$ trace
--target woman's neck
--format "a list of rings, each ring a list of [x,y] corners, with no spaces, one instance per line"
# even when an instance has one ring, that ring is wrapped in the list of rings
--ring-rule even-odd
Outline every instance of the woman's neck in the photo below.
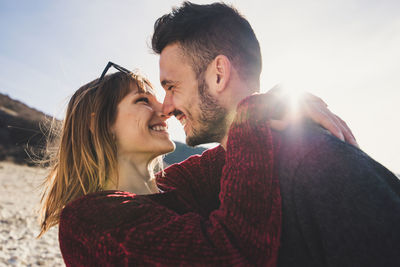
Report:
[[[154,179],[152,179],[148,169],[148,160],[139,161],[125,156],[118,156],[118,187],[117,184],[117,179],[110,179],[107,184],[105,189],[110,190],[119,190],[126,191],[140,195],[151,194],[158,192]]]

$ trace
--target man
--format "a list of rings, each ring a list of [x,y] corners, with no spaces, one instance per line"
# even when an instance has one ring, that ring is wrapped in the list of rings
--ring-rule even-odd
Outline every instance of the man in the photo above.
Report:
[[[277,154],[280,191],[282,198],[282,222],[278,266],[398,266],[400,262],[400,229],[400,183],[394,175],[354,146],[344,143],[310,122],[305,122],[290,127],[278,135],[281,146]],[[248,116],[256,121],[271,118],[280,113],[264,101],[271,101],[264,95],[249,96],[258,91],[261,69],[261,55],[258,41],[249,23],[236,10],[221,3],[206,5],[196,5],[186,1],[182,6],[156,20],[152,43],[153,50],[160,55],[160,79],[166,94],[163,105],[164,114],[174,114],[184,127],[187,144],[192,146],[217,141],[225,148],[229,139],[229,128],[233,121],[239,104],[244,102],[248,109]],[[184,183],[193,183],[193,196],[198,198],[198,206],[206,206],[218,197],[218,187],[198,192],[198,187],[202,187],[200,175],[207,175],[207,167],[213,164],[213,160],[204,156],[190,159],[165,170],[168,176]],[[338,121],[339,135],[341,130],[348,140],[352,140],[351,134],[340,120],[333,116],[333,120]],[[159,187],[164,188],[179,187],[178,183],[172,184],[171,180],[159,178]],[[314,115],[314,120],[318,122],[321,115]],[[317,108],[325,108],[317,101]],[[205,214],[215,207],[211,205]]]

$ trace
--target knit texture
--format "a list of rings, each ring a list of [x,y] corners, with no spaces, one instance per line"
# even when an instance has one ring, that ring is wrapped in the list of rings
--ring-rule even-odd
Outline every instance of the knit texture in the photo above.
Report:
[[[59,228],[59,238],[62,255],[67,266],[141,266],[145,265],[160,266],[198,265],[227,266],[276,266],[280,239],[281,217],[281,200],[277,175],[273,140],[267,120],[257,120],[251,113],[256,103],[254,96],[239,103],[237,116],[230,129],[226,152],[220,147],[208,150],[201,156],[192,157],[183,163],[174,165],[166,170],[166,176],[158,178],[158,184],[162,192],[151,195],[136,195],[128,192],[112,191],[105,191],[87,195],[68,204],[62,211]]]

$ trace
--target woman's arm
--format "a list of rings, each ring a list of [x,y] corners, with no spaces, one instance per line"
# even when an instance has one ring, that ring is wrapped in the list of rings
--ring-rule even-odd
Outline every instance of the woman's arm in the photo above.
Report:
[[[218,198],[221,172],[225,157],[222,147],[218,147],[211,150],[208,150],[200,156],[193,156],[181,163],[172,165],[165,170],[165,176],[160,173],[156,176],[158,185],[162,190],[167,190],[173,188],[177,190],[187,201],[191,201],[193,207],[203,212],[204,208],[210,206],[207,204]],[[261,120],[266,120],[269,116],[271,128],[278,130],[283,130],[289,125],[297,120],[305,118],[309,118],[329,131],[335,136],[353,145],[358,146],[353,134],[344,121],[334,114],[329,110],[326,103],[320,98],[308,93],[305,94],[299,99],[298,110],[292,112],[289,105],[290,101],[289,96],[284,94],[283,90],[278,87],[275,87],[266,93],[258,94],[258,104],[254,108],[253,115]]]
[[[183,198],[194,211],[204,216],[208,216],[211,212],[219,207],[219,201],[220,185],[222,170],[225,164],[226,153],[222,145],[214,148],[204,151],[202,155],[195,155],[178,164],[174,164],[165,169],[163,173],[157,173],[157,186],[163,191],[169,191],[173,190]]]
[[[296,98],[282,90],[280,86],[275,86],[266,93],[259,95],[264,95],[265,99],[269,106],[264,108],[275,114],[271,114],[271,127],[276,130],[284,130],[290,124],[300,119],[309,118],[316,123],[327,129],[330,133],[343,141],[355,146],[358,147],[357,142],[352,132],[345,122],[341,118],[330,111],[327,104],[320,98],[310,93],[303,93]],[[298,108],[293,109],[292,103],[293,104]]]
[[[227,147],[226,163],[222,171],[219,196],[220,206],[206,217],[194,212],[180,213],[173,209],[148,201],[138,202],[135,197],[126,199],[116,208],[98,207],[97,209],[89,206],[80,211],[77,207],[69,207],[63,210],[60,226],[60,241],[63,255],[67,265],[78,265],[81,261],[88,265],[103,264],[148,265],[152,264],[171,265],[185,264],[190,265],[255,265],[272,266],[276,264],[280,233],[281,218],[279,184],[275,173],[274,148],[268,123],[256,123],[246,118],[251,101],[245,101],[239,105],[237,118],[230,129]],[[83,255],[64,242],[64,240],[77,243],[89,248],[88,254]],[[105,221],[101,227],[96,226],[96,221]],[[115,218],[125,216],[123,221]]]

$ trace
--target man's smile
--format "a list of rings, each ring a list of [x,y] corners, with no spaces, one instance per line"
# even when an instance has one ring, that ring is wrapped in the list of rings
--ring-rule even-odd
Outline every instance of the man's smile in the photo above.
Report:
[[[176,110],[174,111],[174,115],[179,122],[180,122],[182,126],[185,126],[187,121],[187,117],[186,116],[182,111]]]

